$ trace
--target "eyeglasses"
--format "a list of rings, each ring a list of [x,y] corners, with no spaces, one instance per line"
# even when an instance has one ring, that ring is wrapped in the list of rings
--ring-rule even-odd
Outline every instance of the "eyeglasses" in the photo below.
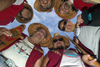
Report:
[[[58,41],[63,41],[63,38],[58,38],[60,39],[54,39],[53,42],[56,43]]]
[[[63,24],[62,31],[65,31],[65,27],[67,22],[69,21],[67,20],[65,20]]]
[[[37,30],[42,33],[43,33],[43,36],[46,37],[47,36],[45,32],[44,33],[42,29]]]
[[[64,9],[67,10],[70,8],[70,5],[67,3],[64,4]]]

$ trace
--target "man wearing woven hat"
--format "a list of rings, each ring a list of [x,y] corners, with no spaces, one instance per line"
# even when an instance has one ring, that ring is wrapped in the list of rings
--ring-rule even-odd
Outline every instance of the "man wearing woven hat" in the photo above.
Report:
[[[36,0],[34,4],[34,8],[39,12],[51,12],[52,10],[52,9],[56,3],[56,0]]]
[[[0,57],[4,58],[2,59],[6,58],[4,63],[3,61],[1,64],[5,64],[5,62],[7,66],[8,64],[8,67],[10,66],[13,67],[11,66],[16,67],[34,67],[32,66],[36,67],[40,67],[43,57],[43,51],[41,47],[42,45],[42,47],[46,47],[50,44],[51,40],[51,36],[49,31],[47,27],[39,23],[34,23],[30,25],[28,29],[29,36],[27,36],[24,34],[22,34],[22,35],[24,39],[19,39],[12,44],[8,47],[7,47],[2,50],[0,50],[2,52],[2,56],[1,54]],[[9,36],[7,37],[12,36],[11,32],[8,30],[3,30],[3,32],[0,32],[0,34],[3,34]],[[4,67],[6,67],[5,65]]]
[[[58,34],[60,33],[55,33],[53,38],[52,39],[50,46],[48,47],[50,50],[45,56],[42,63],[42,67],[70,67],[68,66],[73,67],[85,67],[85,66],[80,57],[78,54],[77,52],[76,54],[76,50],[71,48],[72,49],[66,50],[64,49],[67,49],[70,45],[70,41],[68,40],[69,39],[64,36]]]
[[[26,23],[29,22],[32,19],[33,16],[33,11],[31,7],[28,3],[24,3],[25,1],[24,0],[0,0],[0,25],[6,25],[9,24],[10,22],[13,22],[14,19],[15,19],[15,16],[18,21],[22,23]],[[17,16],[17,17],[16,16]]]
[[[78,10],[84,11],[82,10],[87,10],[95,4],[98,4],[96,3],[92,3],[91,5],[91,2],[86,3],[81,0],[58,0],[54,8],[55,8],[55,13],[56,11],[57,15],[64,19],[71,19],[75,17],[77,13]]]
[[[61,20],[58,25],[58,28],[62,31],[70,32],[74,32],[74,40],[78,45],[79,43],[80,47],[84,49],[85,50],[87,51],[85,52],[89,52],[87,53],[93,56],[97,55],[96,56],[95,58],[97,58],[100,62],[100,46],[99,48],[100,41],[99,43],[100,39],[99,40],[100,36],[99,33],[100,35],[100,28],[98,25],[97,27],[93,26],[85,26],[85,24],[83,23],[79,24],[75,24],[73,23],[69,20]],[[91,60],[86,59],[88,60],[84,60],[88,62],[90,61]],[[96,61],[96,59],[93,60]],[[94,66],[93,63],[92,66]],[[90,63],[86,63],[88,64]]]

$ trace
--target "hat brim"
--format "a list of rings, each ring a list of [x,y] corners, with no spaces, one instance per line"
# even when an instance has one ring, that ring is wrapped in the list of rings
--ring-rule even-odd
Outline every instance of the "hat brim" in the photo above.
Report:
[[[28,28],[28,32],[30,36],[34,33],[34,29],[35,30],[41,27],[41,28],[45,29],[47,33],[46,40],[41,42],[40,45],[43,47],[48,47],[46,46],[50,45],[51,41],[51,35],[47,27],[42,24],[38,23],[35,23],[31,24]]]
[[[49,50],[51,48],[53,48],[53,41],[56,37],[63,38],[65,43],[65,46],[67,46],[67,49],[70,45],[70,41],[68,40],[69,39],[64,36],[58,35],[59,36],[54,36],[51,40],[51,42],[49,46],[48,45]]]
[[[19,16],[18,18],[18,14],[16,17],[17,21],[21,23],[26,23],[31,21],[33,17],[33,10],[31,6],[29,4],[25,3],[24,2],[24,7],[26,7],[30,9],[32,13],[32,14],[31,18],[27,20],[22,20]]]
[[[71,19],[75,17],[78,11],[73,11],[70,13],[66,15],[62,15],[59,11],[59,6],[61,5],[62,1],[60,0],[58,1],[57,1],[56,5],[54,7],[55,13],[60,17],[64,19]]]
[[[34,8],[39,12],[51,12],[52,10],[52,9],[56,3],[57,0],[52,0],[53,2],[51,3],[53,3],[50,9],[45,9],[41,8],[39,0],[36,0],[34,4]]]

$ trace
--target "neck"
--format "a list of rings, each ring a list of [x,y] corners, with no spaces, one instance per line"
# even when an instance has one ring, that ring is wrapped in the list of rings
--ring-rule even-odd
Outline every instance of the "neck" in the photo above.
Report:
[[[35,45],[35,43],[36,45],[35,40],[31,40],[31,37],[28,37],[28,41],[33,44]]]
[[[74,23],[73,25],[74,29],[73,27],[73,33],[75,31],[76,27],[76,25]]]

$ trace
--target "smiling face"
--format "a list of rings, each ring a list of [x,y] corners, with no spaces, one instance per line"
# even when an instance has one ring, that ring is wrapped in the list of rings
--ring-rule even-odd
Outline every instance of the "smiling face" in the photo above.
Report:
[[[63,38],[57,37],[54,39],[53,40],[53,44],[54,48],[58,49],[63,48],[64,50],[65,46]]]
[[[73,23],[69,20],[67,21],[62,21],[60,24],[60,29],[67,32],[73,32],[75,29],[75,24]]]
[[[34,42],[35,44],[39,44],[46,39],[47,33],[46,35],[46,30],[44,29],[39,29],[35,30],[35,31],[31,37],[30,38],[31,42]]]
[[[21,13],[24,18],[30,18],[31,16],[31,11],[27,9],[23,9],[22,13]]]
[[[52,5],[51,0],[39,0],[40,4],[43,9],[49,9],[51,6]]]
[[[59,7],[59,11],[62,15],[66,15],[72,12],[73,11],[72,8],[72,2],[69,0],[63,2],[62,3]]]
[[[30,9],[26,8],[23,8],[18,14],[18,15],[22,21],[23,20],[30,19],[32,17],[32,13]]]

